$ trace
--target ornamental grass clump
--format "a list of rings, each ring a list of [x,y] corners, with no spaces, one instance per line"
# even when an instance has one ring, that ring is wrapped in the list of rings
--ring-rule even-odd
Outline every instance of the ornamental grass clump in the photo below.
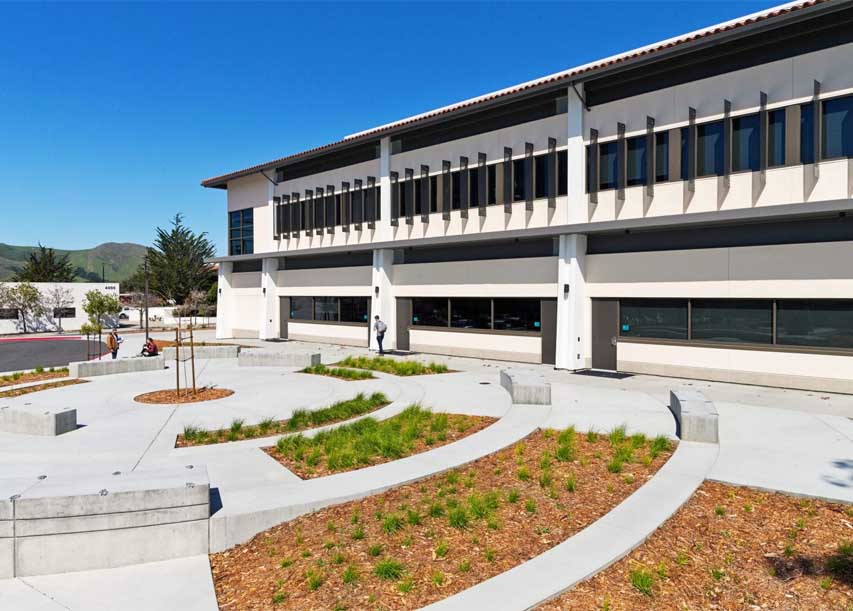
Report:
[[[404,361],[383,357],[359,357],[349,356],[338,362],[338,366],[386,373],[401,376],[409,376],[431,374],[446,373],[448,370],[447,366],[439,363],[432,362],[425,364],[418,361]]]
[[[340,367],[328,367],[322,364],[305,367],[301,372],[302,373],[327,376],[350,381],[372,379],[375,377],[370,372],[356,369],[351,369]]]

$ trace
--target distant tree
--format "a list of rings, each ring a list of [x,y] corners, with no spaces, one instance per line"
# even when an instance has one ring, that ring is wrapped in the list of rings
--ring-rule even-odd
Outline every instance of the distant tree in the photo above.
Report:
[[[182,214],[177,214],[172,221],[172,228],[168,231],[158,227],[154,246],[148,249],[149,267],[149,283],[151,291],[168,301],[172,301],[181,306],[193,290],[206,290],[215,279],[215,268],[204,260],[214,257],[215,248],[205,232],[197,234],[183,224]]]
[[[62,321],[64,310],[72,306],[74,302],[73,298],[73,294],[71,290],[60,285],[55,285],[43,293],[43,303],[45,307],[50,309],[51,313],[57,319],[60,332],[62,331]]]
[[[41,316],[44,311],[42,296],[38,289],[28,282],[21,282],[14,285],[0,285],[0,306],[7,308],[17,309],[24,333],[28,332],[27,322]]]
[[[83,303],[83,310],[87,313],[90,322],[91,328],[96,329],[99,337],[99,341],[101,341],[101,332],[103,325],[103,317],[110,315],[116,315],[120,313],[122,308],[118,298],[115,296],[106,294],[96,290],[91,290],[86,293]]]
[[[70,262],[68,253],[58,257],[53,248],[46,248],[39,243],[38,248],[30,253],[27,261],[22,269],[16,273],[14,280],[18,282],[72,282],[75,275],[75,270]]]

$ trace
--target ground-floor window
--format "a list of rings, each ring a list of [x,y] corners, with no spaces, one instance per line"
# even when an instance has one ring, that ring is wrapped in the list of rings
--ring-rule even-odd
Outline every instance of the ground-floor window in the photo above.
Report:
[[[624,338],[632,338],[694,341],[704,343],[793,346],[824,348],[853,349],[853,300],[741,299],[619,299],[619,335]]]
[[[76,308],[70,307],[61,307],[59,308],[53,308],[53,318],[76,318]]]
[[[473,329],[541,333],[541,300],[537,298],[474,298],[470,297],[448,298],[412,298],[412,327],[446,327],[452,329]]]
[[[17,320],[19,317],[18,313],[18,309],[14,308],[0,308],[0,320]]]
[[[369,302],[369,297],[337,297],[319,296],[317,297],[290,297],[290,319],[297,321],[359,323],[368,324]]]

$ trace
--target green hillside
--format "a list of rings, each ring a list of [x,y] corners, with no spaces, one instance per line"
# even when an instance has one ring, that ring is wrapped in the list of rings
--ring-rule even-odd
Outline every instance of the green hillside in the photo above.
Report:
[[[105,266],[106,281],[121,282],[130,277],[142,262],[146,250],[145,246],[132,243],[105,243],[90,249],[69,251],[56,249],[57,254],[62,255],[69,252],[69,259],[77,274],[75,281],[88,281],[97,282],[101,281],[102,265]],[[21,268],[31,252],[38,248],[34,246],[16,246],[0,243],[0,281],[11,281],[15,272]]]

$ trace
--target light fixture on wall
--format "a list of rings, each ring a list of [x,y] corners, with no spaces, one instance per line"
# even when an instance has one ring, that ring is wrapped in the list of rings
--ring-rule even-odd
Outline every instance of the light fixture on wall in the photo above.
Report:
[[[564,297],[568,298],[570,291],[570,285],[568,284],[564,284],[563,290],[564,294]]]
[[[374,288],[375,296],[378,297],[379,295],[379,286],[375,286]]]
[[[265,286],[262,290],[263,295],[266,295],[266,292],[267,290]]]

